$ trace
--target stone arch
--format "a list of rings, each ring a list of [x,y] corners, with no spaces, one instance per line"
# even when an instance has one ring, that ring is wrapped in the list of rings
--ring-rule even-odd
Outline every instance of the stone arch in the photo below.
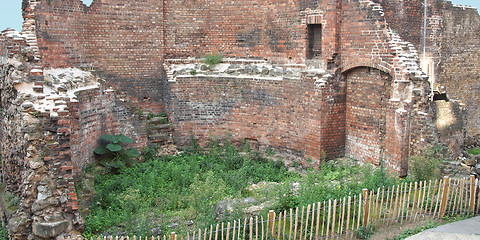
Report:
[[[348,70],[343,73],[343,76],[347,85],[346,90],[346,136],[345,147],[346,155],[358,160],[379,164],[385,149],[386,124],[388,100],[391,96],[391,87],[392,77],[389,73],[377,68],[365,66],[360,66]]]

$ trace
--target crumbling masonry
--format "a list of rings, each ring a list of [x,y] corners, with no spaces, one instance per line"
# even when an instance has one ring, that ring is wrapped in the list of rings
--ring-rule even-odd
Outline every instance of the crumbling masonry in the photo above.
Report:
[[[164,128],[144,119],[141,114],[167,112],[175,130],[174,137],[180,145],[187,143],[191,134],[202,143],[228,135],[235,141],[247,140],[259,146],[273,148],[280,152],[318,161],[343,156],[377,164],[383,160],[387,167],[401,175],[408,174],[408,157],[420,151],[429,144],[442,142],[455,152],[463,148],[464,138],[477,139],[480,132],[479,101],[480,49],[480,18],[475,8],[453,5],[449,1],[433,0],[429,5],[427,19],[426,57],[419,50],[423,49],[423,0],[381,0],[253,0],[223,1],[148,0],[142,1],[118,0],[94,0],[91,6],[84,5],[81,0],[23,0],[23,28],[21,34],[9,28],[0,34],[1,148],[2,178],[6,191],[19,197],[21,203],[12,211],[4,207],[9,233],[17,239],[45,239],[81,232],[83,224],[79,214],[75,184],[84,166],[94,160],[93,151],[101,134],[122,133],[134,139],[137,147],[171,141],[169,130],[153,133],[152,129]],[[208,66],[199,59],[208,54],[224,54],[223,62],[215,66]],[[447,86],[449,99],[460,99],[464,103],[443,99],[432,101],[439,85]]]

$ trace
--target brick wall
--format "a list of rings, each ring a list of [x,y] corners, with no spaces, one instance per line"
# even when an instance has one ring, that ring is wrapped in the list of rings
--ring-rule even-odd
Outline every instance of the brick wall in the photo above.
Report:
[[[466,133],[468,137],[474,137],[478,138],[480,135],[480,116],[478,113],[480,110],[480,17],[476,9],[465,9],[458,7],[451,7],[448,5],[440,10],[443,21],[442,28],[443,32],[441,41],[442,49],[438,50],[439,54],[438,61],[438,84],[446,87],[449,98],[459,100],[466,104],[467,121],[465,126],[467,131]]]
[[[434,66],[435,86],[441,85],[446,86],[450,98],[460,100],[466,104],[467,124],[466,122],[467,136],[472,137],[480,135],[480,120],[477,113],[480,105],[478,86],[480,68],[478,64],[480,57],[479,45],[480,33],[480,17],[476,9],[454,6],[450,1],[436,0],[429,2],[427,10],[427,36],[426,43],[427,57],[434,57]],[[374,0],[382,5],[385,10],[386,18],[391,28],[398,32],[404,39],[414,44],[418,50],[423,50],[423,17],[424,13],[423,0],[413,0],[409,1],[401,0],[388,1],[384,0]]]
[[[366,68],[355,68],[347,73],[347,92],[346,125],[346,151],[350,157],[378,164],[384,152],[385,144],[386,125],[387,103],[391,93],[391,76],[376,69]]]
[[[172,100],[170,110],[175,126],[176,139],[182,142],[188,141],[191,132],[201,143],[219,137],[229,135],[235,140],[247,139],[256,142],[261,145],[274,147],[278,150],[317,160],[321,160],[323,150],[329,158],[344,155],[344,127],[345,97],[344,84],[338,79],[329,79],[327,85],[315,86],[314,74],[308,77],[306,73],[301,79],[275,79],[251,77],[232,77],[207,76],[203,77],[189,76],[177,77],[175,82],[171,82]]]
[[[124,134],[134,140],[134,147],[144,147],[147,143],[146,129],[145,122],[140,120],[135,114],[136,108],[130,107],[124,102],[120,101],[115,91],[98,88],[93,88],[76,92],[77,100],[68,103],[70,115],[70,123],[72,136],[70,142],[72,154],[72,162],[74,169],[74,176],[78,178],[84,166],[95,159],[93,151],[98,145],[99,137],[104,134]]]

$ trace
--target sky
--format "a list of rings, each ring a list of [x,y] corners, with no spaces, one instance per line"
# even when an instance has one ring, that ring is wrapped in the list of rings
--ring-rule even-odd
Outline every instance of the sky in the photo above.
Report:
[[[21,4],[22,0],[0,0],[0,31],[10,27],[15,29],[20,32],[22,24],[23,21],[21,13]],[[451,0],[452,4],[457,4],[468,5],[473,6],[480,10],[480,0]],[[90,5],[93,0],[83,0],[84,4]]]

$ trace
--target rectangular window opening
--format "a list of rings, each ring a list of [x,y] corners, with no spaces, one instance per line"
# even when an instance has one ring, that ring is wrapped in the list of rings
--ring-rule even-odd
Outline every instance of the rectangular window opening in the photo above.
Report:
[[[319,58],[321,57],[322,49],[322,25],[320,24],[309,24],[308,27],[308,42],[307,57],[308,59]]]

